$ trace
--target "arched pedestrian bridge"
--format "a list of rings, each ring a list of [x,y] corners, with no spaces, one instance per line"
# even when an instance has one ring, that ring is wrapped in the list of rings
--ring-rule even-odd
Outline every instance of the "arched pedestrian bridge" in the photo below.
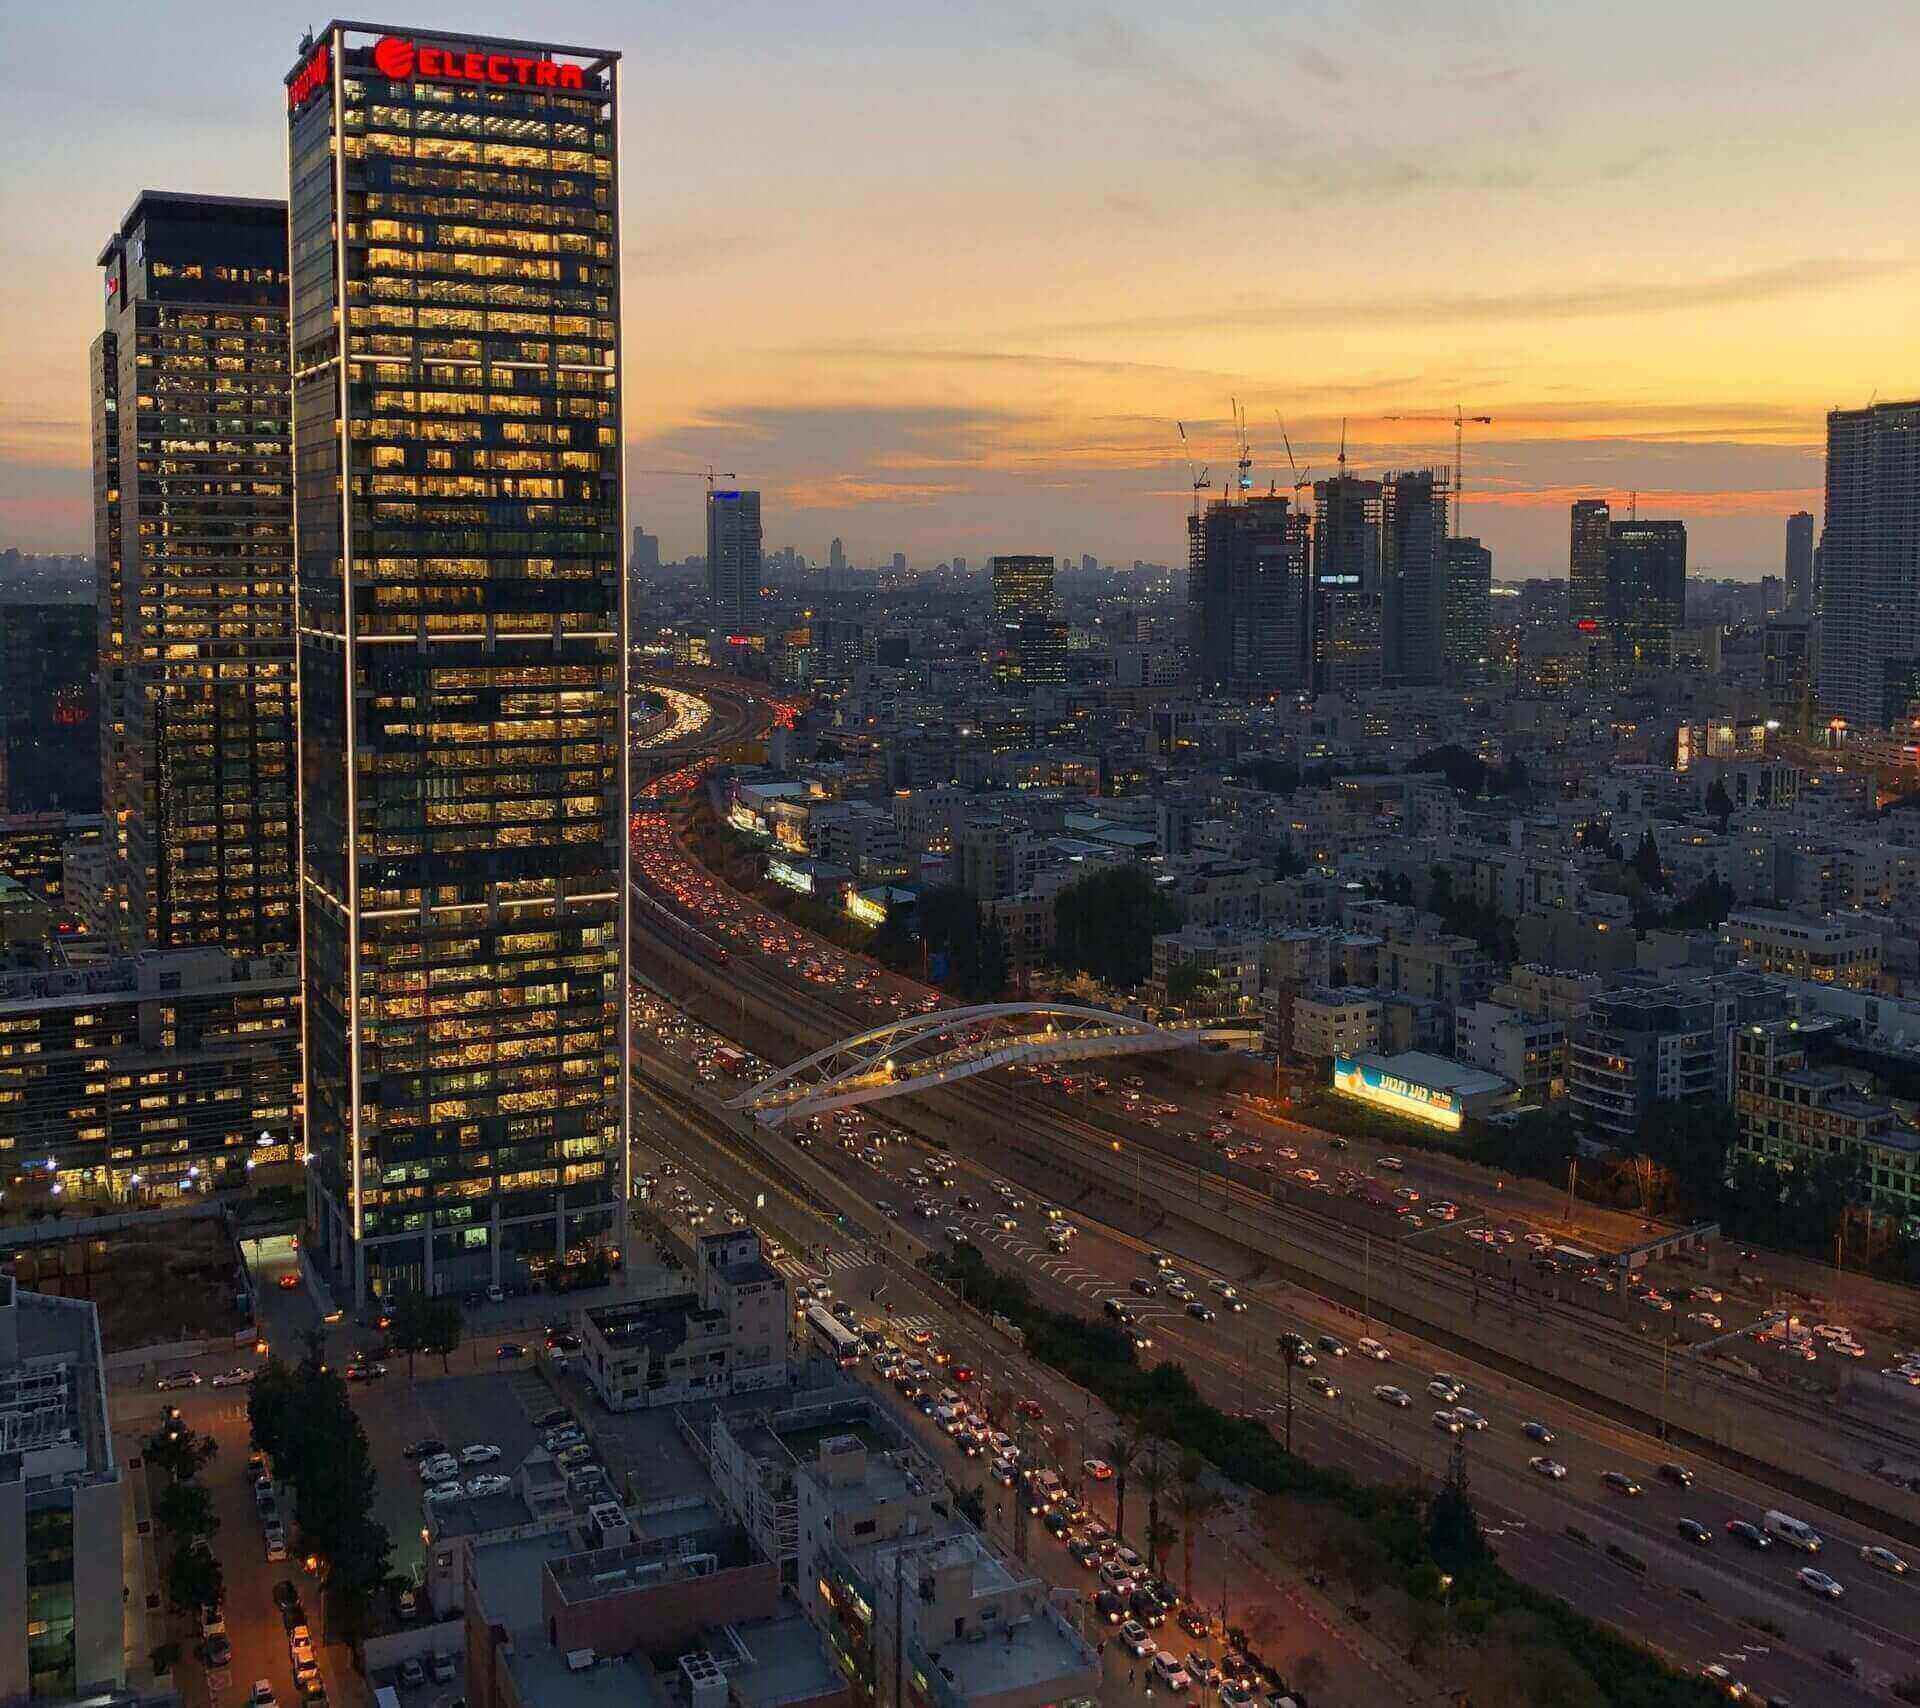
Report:
[[[752,1112],[759,1122],[772,1126],[826,1111],[917,1092],[1005,1066],[1166,1051],[1202,1045],[1219,1037],[1241,1038],[1243,1031],[1207,1026],[1169,1027],[1100,1009],[1045,1002],[1019,1002],[939,1010],[890,1022],[822,1049],[760,1082],[729,1101],[728,1107]]]

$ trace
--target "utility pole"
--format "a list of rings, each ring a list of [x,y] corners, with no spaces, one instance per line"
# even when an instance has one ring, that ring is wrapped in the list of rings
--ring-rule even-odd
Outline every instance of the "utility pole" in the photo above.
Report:
[[[1564,1219],[1570,1230],[1573,1225],[1573,1207],[1577,1178],[1578,1157],[1574,1156],[1569,1159],[1569,1176],[1567,1194],[1567,1205]]]
[[[1371,1335],[1371,1302],[1370,1287],[1371,1265],[1371,1234],[1363,1234],[1363,1333]]]

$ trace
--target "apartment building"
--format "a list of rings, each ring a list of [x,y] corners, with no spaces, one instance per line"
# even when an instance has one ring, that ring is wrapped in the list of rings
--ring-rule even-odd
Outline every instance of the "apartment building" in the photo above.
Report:
[[[1721,940],[1732,945],[1741,963],[1765,972],[1859,989],[1871,988],[1879,979],[1881,955],[1877,935],[1842,922],[1765,909],[1744,909],[1730,914],[1720,929]]]
[[[1526,1098],[1544,1101],[1562,1096],[1566,1088],[1567,1028],[1562,1020],[1539,1018],[1488,1000],[1464,1006],[1455,1013],[1454,1053],[1460,1060],[1514,1083]]]
[[[1357,987],[1320,988],[1298,993],[1293,1000],[1292,1055],[1305,1061],[1358,1055],[1378,1048],[1382,1023],[1382,1003],[1376,991]]]
[[[1250,1003],[1259,995],[1261,939],[1257,933],[1221,926],[1187,926],[1176,932],[1157,935],[1152,944],[1152,982],[1163,994],[1177,968],[1192,966],[1217,980],[1217,995],[1235,1003]]]
[[[1473,939],[1417,924],[1410,930],[1389,930],[1380,950],[1381,986],[1397,993],[1427,999],[1455,1008],[1484,998],[1494,983],[1494,963]]]

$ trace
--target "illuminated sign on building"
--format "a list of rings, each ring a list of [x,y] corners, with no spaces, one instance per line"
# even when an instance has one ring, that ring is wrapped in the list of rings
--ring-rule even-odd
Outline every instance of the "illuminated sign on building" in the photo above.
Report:
[[[1412,1082],[1373,1064],[1359,1062],[1342,1055],[1334,1061],[1332,1085],[1336,1090],[1377,1107],[1456,1132],[1463,1125],[1464,1113],[1460,1100],[1451,1093]]]
[[[391,35],[379,39],[371,53],[374,68],[394,82],[420,78],[439,81],[580,90],[585,87],[582,67],[518,54],[442,48]]]
[[[797,867],[785,860],[777,857],[768,860],[767,874],[770,879],[803,894],[813,895],[815,887],[814,879],[811,873]]]
[[[875,927],[885,924],[888,917],[887,909],[883,904],[859,892],[849,892],[845,906],[847,914],[860,923]]]
[[[330,48],[323,42],[288,83],[288,102],[290,110],[298,110],[314,94],[328,83],[331,70]]]

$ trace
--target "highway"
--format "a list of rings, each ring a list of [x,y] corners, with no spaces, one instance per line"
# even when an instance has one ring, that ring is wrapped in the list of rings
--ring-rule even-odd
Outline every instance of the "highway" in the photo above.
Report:
[[[1859,1545],[1893,1540],[1682,1451],[1697,1480],[1689,1491],[1659,1482],[1654,1468],[1677,1452],[1548,1391],[1524,1369],[1546,1342],[1557,1365],[1575,1342],[1602,1360],[1657,1362],[1660,1352],[1607,1301],[1500,1291],[1499,1255],[1483,1266],[1455,1230],[1433,1230],[1458,1248],[1439,1252],[1357,1224],[1350,1205],[1222,1162],[1186,1131],[1157,1131],[1031,1084],[981,1079],[899,1112],[917,1125],[936,1100],[962,1151],[979,1151],[1029,1189],[1040,1179],[1056,1192],[1069,1180],[1099,1213],[1066,1263],[1036,1244],[1031,1228],[970,1230],[995,1261],[1018,1267],[1046,1302],[1097,1310],[1103,1289],[1129,1288],[1145,1236],[1175,1255],[1190,1275],[1240,1280],[1252,1309],[1233,1326],[1166,1317],[1154,1327],[1155,1356],[1174,1356],[1231,1404],[1245,1391],[1247,1409],[1277,1406],[1283,1374],[1272,1341],[1282,1326],[1357,1338],[1356,1312],[1391,1291],[1447,1299],[1494,1326],[1513,1359],[1480,1361],[1388,1334],[1395,1363],[1361,1372],[1355,1357],[1337,1360],[1341,1399],[1330,1405],[1295,1376],[1295,1444],[1303,1453],[1378,1476],[1410,1463],[1437,1473],[1451,1439],[1432,1425],[1424,1372],[1443,1367],[1467,1380],[1466,1402],[1491,1420],[1471,1441],[1476,1491],[1515,1570],[1703,1662],[1702,1644],[1738,1645],[1737,1608],[1779,1623],[1806,1654],[1841,1648],[1880,1681],[1916,1670],[1909,1581],[1884,1578],[1859,1562]],[[697,1006],[745,1045],[779,1050],[749,1009],[778,1012],[793,1043],[821,1042],[928,1000],[923,988],[875,972],[845,986],[831,972],[840,954],[773,920],[699,870],[642,868],[668,906],[695,909],[703,930],[725,949],[725,971],[691,965],[685,944],[650,931],[648,910],[636,909],[637,965],[671,966],[682,987],[722,985]],[[1775,1407],[1780,1425],[1806,1434],[1809,1462],[1887,1449],[1885,1436],[1835,1416],[1809,1427],[1808,1402],[1726,1368],[1675,1391],[1674,1420],[1730,1447],[1746,1432],[1751,1407]],[[1830,1538],[1822,1562],[1847,1585],[1841,1609],[1813,1604],[1780,1554],[1749,1555],[1722,1531],[1708,1551],[1679,1542],[1675,1521],[1691,1516],[1714,1528],[1779,1503],[1810,1519]],[[1643,1555],[1663,1583],[1696,1587],[1705,1604],[1621,1581],[1618,1613],[1594,1606],[1594,1587],[1627,1575],[1563,1532],[1567,1522]],[[1330,1260],[1347,1286],[1322,1289],[1291,1285],[1257,1253],[1263,1245]],[[1525,1418],[1547,1419],[1568,1480],[1547,1485],[1526,1463],[1540,1448],[1518,1432]],[[1402,1413],[1371,1399],[1372,1384],[1412,1367],[1414,1405]],[[1607,1468],[1633,1473],[1647,1492],[1632,1498],[1605,1493],[1598,1477]],[[864,1184],[902,1209],[910,1199],[900,1181],[876,1179]],[[678,846],[672,819],[662,813],[650,854]]]

